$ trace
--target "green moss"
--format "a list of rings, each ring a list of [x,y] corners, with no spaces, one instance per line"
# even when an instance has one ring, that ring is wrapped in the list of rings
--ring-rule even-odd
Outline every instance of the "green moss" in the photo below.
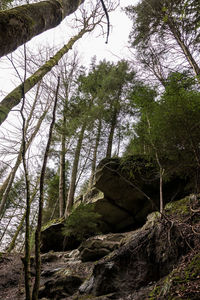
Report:
[[[185,275],[187,279],[195,279],[198,275],[199,277],[200,271],[200,254],[195,255],[194,257],[188,266],[185,271]]]
[[[167,215],[171,215],[176,214],[182,216],[187,214],[190,213],[190,202],[189,197],[185,197],[184,199],[168,203],[165,207],[165,212]]]
[[[42,231],[46,230],[47,228],[54,224],[62,223],[64,220],[64,218],[57,218],[59,219],[55,219],[51,220],[42,226]]]
[[[156,299],[156,297],[160,294],[161,290],[161,287],[159,286],[155,286],[153,290],[151,291],[149,295],[149,299],[152,300]]]
[[[184,270],[176,269],[170,273],[167,277],[154,287],[154,289],[150,292],[149,297],[150,300],[157,300],[161,298],[166,297],[166,299],[170,300],[181,299],[174,295],[174,291],[178,290],[183,292],[187,289],[187,285],[190,281],[194,281],[199,276],[200,272],[200,255],[199,253],[193,257],[191,261],[186,267]]]

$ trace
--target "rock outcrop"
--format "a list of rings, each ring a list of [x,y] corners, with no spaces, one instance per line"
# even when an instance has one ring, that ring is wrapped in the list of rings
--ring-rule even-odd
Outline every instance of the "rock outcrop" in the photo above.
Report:
[[[45,300],[107,300],[111,299],[120,300],[134,300],[149,299],[153,300],[176,299],[185,299],[196,300],[200,298],[200,258],[199,254],[200,248],[200,198],[188,197],[166,205],[164,216],[157,212],[152,213],[148,216],[147,221],[141,228],[127,233],[116,233],[92,237],[81,244],[77,250],[62,252],[50,252],[42,255],[42,263],[41,284],[39,298]],[[19,262],[19,256],[15,266],[15,258],[1,256],[0,261],[0,289],[4,299],[17,299],[24,299],[24,287],[22,283],[22,266]],[[12,272],[12,279],[9,271],[7,276],[5,270],[8,266]],[[33,261],[32,276],[34,274]]]
[[[125,159],[116,158],[107,160],[103,159],[97,169],[94,187],[85,194],[80,197],[76,204],[77,205],[82,202],[88,205],[94,204],[94,211],[101,215],[101,226],[100,230],[102,233],[117,232],[122,232],[138,228],[144,224],[147,216],[151,212],[159,209],[159,175],[157,169],[153,164],[144,158],[131,156]],[[42,252],[46,252],[52,250],[56,251],[69,250],[78,246],[78,242],[73,238],[68,238],[65,241],[62,233],[63,224],[59,223],[51,226],[42,232]],[[165,203],[180,199],[190,191],[186,188],[187,180],[174,176],[163,185],[163,191]]]

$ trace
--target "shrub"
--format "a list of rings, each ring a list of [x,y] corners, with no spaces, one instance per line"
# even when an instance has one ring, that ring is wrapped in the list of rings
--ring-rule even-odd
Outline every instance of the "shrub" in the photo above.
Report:
[[[81,203],[77,208],[73,209],[71,213],[68,217],[65,222],[65,225],[63,230],[63,234],[68,237],[71,236],[75,237],[76,239],[81,241],[93,235],[101,233],[99,229],[101,215],[95,212],[94,209],[94,205],[92,204],[85,204]]]

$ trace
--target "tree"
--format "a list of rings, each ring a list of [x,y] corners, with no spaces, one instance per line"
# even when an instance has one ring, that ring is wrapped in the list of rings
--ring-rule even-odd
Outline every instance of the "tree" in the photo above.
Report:
[[[67,61],[64,62],[62,66],[63,71],[61,72],[62,76],[62,81],[63,89],[62,94],[63,94],[61,102],[62,106],[61,113],[61,119],[59,123],[58,131],[60,135],[61,145],[60,154],[59,173],[59,217],[63,217],[64,215],[66,203],[66,146],[66,141],[69,136],[70,127],[68,128],[69,119],[73,117],[69,115],[72,113],[69,108],[69,98],[71,93],[72,95],[75,82],[77,78],[80,71],[78,68],[78,61],[77,56],[78,55],[74,54],[72,62],[67,64]],[[71,135],[74,133],[72,132],[70,134]]]
[[[169,77],[165,92],[161,98],[160,104],[155,115],[155,126],[158,121],[161,131],[162,129],[161,141],[168,150],[169,154],[172,158],[175,154],[175,157],[179,156],[179,161],[181,160],[183,165],[191,165],[200,167],[200,153],[199,144],[200,140],[199,135],[200,124],[199,120],[200,112],[199,92],[196,88],[195,81],[188,73],[172,73]],[[160,113],[165,112],[162,117]],[[154,129],[158,130],[158,126]]]
[[[66,236],[71,236],[76,238],[77,240],[82,241],[87,238],[93,235],[101,233],[99,227],[101,215],[95,212],[94,210],[94,206],[90,204],[91,205],[86,205],[82,203],[78,206],[79,207],[73,209],[71,213],[65,221],[65,225],[63,230],[63,234]]]
[[[191,1],[183,0],[171,1],[162,0],[157,1],[153,0],[143,0],[135,6],[131,6],[126,9],[127,12],[134,21],[132,31],[130,35],[130,39],[133,45],[139,48],[148,48],[149,44],[160,43],[164,45],[166,50],[167,49],[171,50],[173,46],[171,41],[175,41],[182,53],[197,77],[200,73],[200,69],[199,64],[195,57],[195,53],[197,50],[197,46],[199,43],[200,32],[198,24],[198,13],[200,6],[198,1]]]
[[[165,170],[162,164],[160,152],[161,151],[160,147],[160,143],[155,138],[154,125],[154,121],[153,119],[157,104],[155,101],[156,92],[147,86],[141,85],[133,90],[132,97],[133,104],[135,109],[139,109],[140,119],[139,124],[135,125],[136,136],[137,134],[136,143],[139,143],[140,150],[139,154],[142,154],[143,151],[146,156],[148,153],[148,157],[153,158],[156,162],[158,166],[159,170],[159,174],[160,182],[159,186],[160,192],[160,212],[163,213],[164,206],[163,193],[163,177]],[[134,142],[133,145],[134,148]],[[142,151],[141,150],[142,147]]]
[[[32,132],[29,137],[28,131],[30,134],[30,125],[33,121],[34,117],[34,113],[35,113],[37,109],[37,105],[39,101],[39,96],[41,96],[39,92],[41,86],[40,83],[37,87],[36,94],[29,114],[27,118],[24,130],[26,135],[26,147],[25,152],[27,152],[30,148],[30,146],[36,136],[47,113],[52,103],[48,100],[45,105],[44,110],[41,114],[41,115],[38,119]],[[18,151],[18,155],[17,156],[16,161],[11,171],[5,180],[0,188],[1,201],[0,206],[0,215],[1,215],[3,211],[6,204],[7,199],[15,177],[17,170],[18,170],[22,160],[22,154],[23,142],[21,142],[21,145]]]
[[[44,201],[44,183],[46,167],[48,158],[51,141],[53,129],[54,123],[55,125],[56,111],[58,96],[58,94],[60,81],[60,77],[58,77],[58,81],[55,96],[55,100],[53,110],[53,114],[51,123],[49,129],[49,135],[45,151],[40,177],[40,181],[39,202],[39,208],[37,226],[35,236],[35,260],[36,270],[35,279],[32,296],[32,300],[36,300],[38,299],[38,295],[40,282],[41,262],[40,253],[41,231],[42,225],[43,209]]]
[[[186,73],[172,73],[168,78],[165,86],[165,90],[160,98],[155,101],[155,95],[150,101],[150,90],[147,90],[147,93],[142,93],[147,88],[140,90],[139,94],[133,92],[132,97],[133,102],[138,111],[139,120],[134,127],[134,138],[128,150],[132,149],[132,153],[142,153],[156,161],[159,168],[160,178],[160,188],[164,179],[169,177],[176,173],[182,176],[188,176],[192,177],[199,170],[200,154],[199,144],[200,144],[199,130],[200,122],[199,123],[200,112],[199,91],[196,89],[195,80]]]

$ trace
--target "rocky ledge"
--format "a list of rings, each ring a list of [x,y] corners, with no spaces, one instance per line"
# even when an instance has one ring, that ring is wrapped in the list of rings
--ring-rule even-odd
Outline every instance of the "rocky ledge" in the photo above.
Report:
[[[200,198],[192,196],[166,205],[164,215],[161,216],[158,212],[151,213],[148,217],[146,223],[139,229],[125,233],[115,233],[96,236],[84,241],[76,250],[61,252],[50,252],[42,255],[42,263],[41,284],[39,298],[45,300],[85,300],[103,300],[114,299],[118,300],[165,299],[186,299],[195,300],[200,299],[200,257],[199,253],[200,247]],[[0,287],[2,299],[24,299],[23,272],[23,266],[18,255],[7,256],[2,254],[0,261]],[[32,275],[34,275],[34,261],[32,261]]]
[[[130,156],[125,159],[119,158],[106,159],[102,160],[97,169],[94,187],[86,193],[78,198],[75,204],[78,206],[81,202],[89,206],[93,205],[95,212],[101,215],[101,226],[100,231],[103,233],[113,233],[130,231],[138,228],[145,224],[147,215],[152,212],[159,209],[159,175],[156,166],[151,162],[142,157],[134,156]],[[65,242],[62,232],[64,226],[61,221],[46,228],[42,233],[42,252],[46,252],[50,250],[59,251],[73,249],[78,246],[78,242],[72,238],[68,238]],[[188,179],[184,179],[174,175],[168,181],[163,183],[163,197],[165,200],[165,204],[171,201],[177,200],[182,198],[190,193],[188,186]]]

